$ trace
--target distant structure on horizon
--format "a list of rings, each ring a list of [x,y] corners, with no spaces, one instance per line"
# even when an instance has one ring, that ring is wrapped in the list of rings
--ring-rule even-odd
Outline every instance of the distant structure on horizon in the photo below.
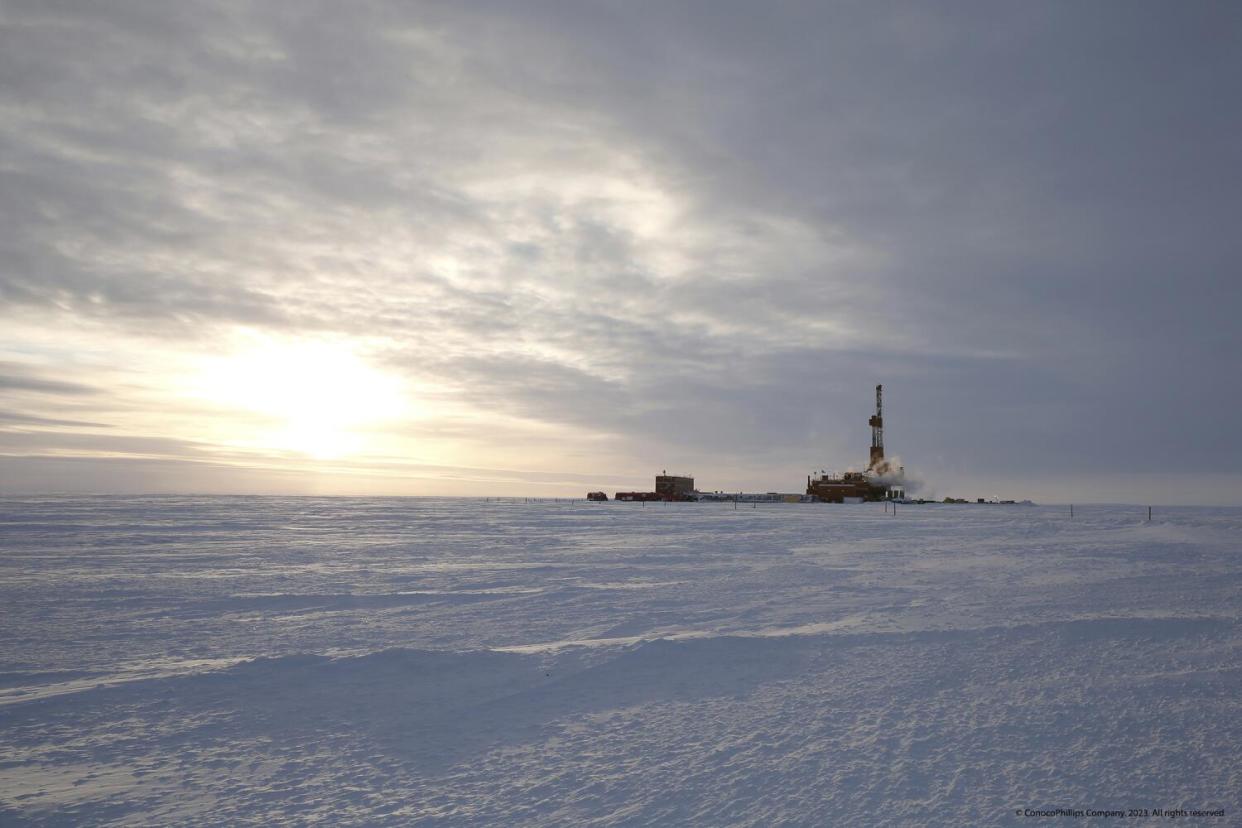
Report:
[[[695,492],[694,478],[689,476],[668,475],[666,469],[662,474],[657,476],[655,480],[655,490],[657,494],[664,495],[676,499],[694,494]]]
[[[876,413],[868,420],[872,431],[872,439],[868,469],[873,469],[884,462],[882,403],[882,385],[876,385]]]
[[[868,422],[871,429],[871,442],[868,467],[862,472],[850,471],[838,476],[825,471],[807,477],[806,494],[722,492],[701,492],[696,489],[693,476],[669,475],[666,469],[656,476],[654,491],[615,492],[615,500],[626,502],[649,502],[737,501],[750,502],[819,502],[842,503],[905,499],[904,468],[895,465],[885,457],[883,434],[882,385],[876,385],[876,409]],[[608,497],[603,491],[588,492],[588,501],[607,501]]]
[[[806,493],[821,501],[837,503],[891,500],[901,500],[905,499],[904,482],[904,468],[895,466],[885,458],[883,436],[882,385],[876,385],[875,390],[875,412],[868,420],[871,431],[871,442],[868,465],[865,471],[859,472],[850,471],[838,476],[826,471],[808,476]]]
[[[618,492],[614,495],[617,501],[664,501],[673,502],[698,500],[698,493],[695,489],[694,478],[690,476],[669,475],[666,470],[655,477],[655,492]],[[588,497],[593,500],[606,499],[592,496],[600,493],[592,493]]]

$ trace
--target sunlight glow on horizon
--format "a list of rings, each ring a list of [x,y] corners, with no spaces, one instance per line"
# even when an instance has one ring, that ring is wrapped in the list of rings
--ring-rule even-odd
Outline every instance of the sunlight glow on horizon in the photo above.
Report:
[[[318,459],[339,459],[372,449],[375,438],[364,433],[375,426],[409,415],[411,407],[399,380],[372,367],[347,343],[314,341],[282,341],[251,336],[251,343],[226,356],[208,359],[193,384],[195,394],[220,406],[258,414],[275,421],[276,428],[253,430],[240,440],[253,447],[296,452]]]

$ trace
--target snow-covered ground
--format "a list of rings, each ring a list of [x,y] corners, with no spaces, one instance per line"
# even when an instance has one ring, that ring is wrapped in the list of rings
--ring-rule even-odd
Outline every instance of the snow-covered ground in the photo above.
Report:
[[[1020,809],[1224,808],[1209,824],[1242,823],[1242,509],[1158,509],[1151,524],[1140,507],[1079,507],[1072,521],[1061,508],[1009,506],[884,506],[537,503],[420,499],[0,498],[0,824],[182,824],[673,825],[1034,824],[1060,820],[1015,815]]]

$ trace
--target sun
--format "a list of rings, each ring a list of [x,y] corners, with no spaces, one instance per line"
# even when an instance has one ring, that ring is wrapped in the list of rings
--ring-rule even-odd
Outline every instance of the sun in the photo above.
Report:
[[[401,381],[374,368],[347,343],[307,341],[285,342],[267,340],[249,343],[229,356],[209,360],[196,383],[198,394],[221,406],[259,415],[258,421],[268,424],[241,436],[242,442],[273,450],[290,451],[320,459],[336,459],[360,453],[368,448],[367,432],[380,423],[402,417],[407,407]]]

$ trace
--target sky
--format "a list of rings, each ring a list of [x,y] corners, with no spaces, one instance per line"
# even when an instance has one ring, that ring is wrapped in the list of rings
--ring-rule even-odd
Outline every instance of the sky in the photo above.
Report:
[[[926,496],[1035,498],[1040,501],[1242,505],[1240,325],[1242,241],[1242,6],[1227,2],[366,2],[0,2],[0,494],[52,492],[581,496],[588,490],[648,489],[658,471],[692,473],[700,489],[801,492],[808,472],[865,467],[874,385],[884,383],[886,441]]]

